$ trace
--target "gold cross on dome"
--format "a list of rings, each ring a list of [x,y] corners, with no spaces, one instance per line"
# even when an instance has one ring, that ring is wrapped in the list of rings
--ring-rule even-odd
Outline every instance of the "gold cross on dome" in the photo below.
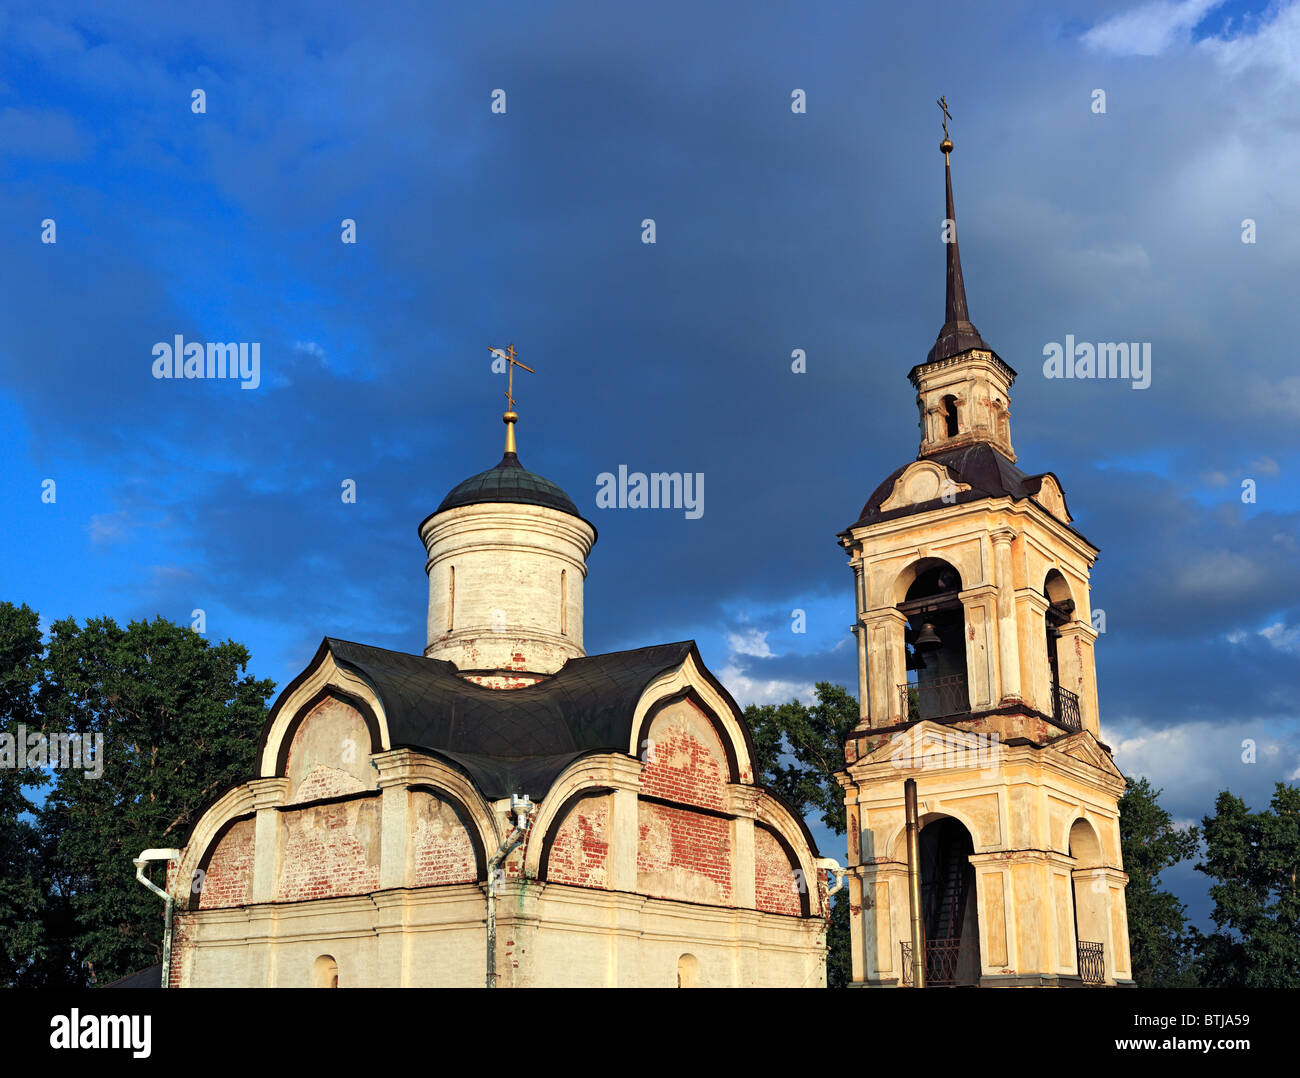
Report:
[[[508,408],[512,413],[514,409],[513,386],[513,370],[517,366],[530,373],[535,373],[534,369],[517,360],[517,353],[513,344],[509,344],[506,349],[490,348],[491,354],[506,359],[509,365],[508,370],[508,387],[505,393],[508,401]]]

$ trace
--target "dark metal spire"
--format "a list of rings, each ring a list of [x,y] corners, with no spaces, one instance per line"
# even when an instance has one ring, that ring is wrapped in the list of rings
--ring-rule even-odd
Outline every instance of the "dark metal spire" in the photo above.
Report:
[[[947,268],[946,280],[945,322],[927,359],[927,363],[950,358],[970,349],[990,350],[974,325],[970,322],[958,247],[949,155],[954,147],[947,134],[947,121],[949,117],[942,97],[939,102],[944,111],[944,139],[939,146],[945,157],[946,219],[951,223],[951,242],[945,243]]]

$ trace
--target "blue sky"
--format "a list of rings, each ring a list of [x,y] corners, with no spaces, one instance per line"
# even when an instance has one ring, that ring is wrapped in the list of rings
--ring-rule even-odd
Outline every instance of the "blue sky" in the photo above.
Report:
[[[918,433],[908,370],[925,356],[943,319],[942,178],[936,96],[949,100],[963,260],[974,324],[1016,370],[1011,429],[1022,468],[1059,475],[1080,530],[1102,548],[1091,599],[1108,617],[1097,651],[1103,732],[1124,771],[1149,776],[1178,820],[1199,820],[1223,787],[1258,805],[1300,770],[1299,376],[1290,326],[1299,261],[1300,3],[1181,3],[705,5],[665,2],[637,14],[610,4],[230,5],[218,13],[160,4],[9,4],[0,14],[0,452],[0,596],[56,617],[206,617],[209,637],[247,643],[256,673],[284,685],[327,634],[415,652],[422,649],[427,585],[416,527],[454,484],[500,458],[504,378],[490,372],[488,347],[513,341],[536,372],[517,382],[520,459],[564,487],[600,530],[587,583],[586,642],[591,653],[688,638],[742,703],[807,697],[815,680],[854,684],[851,578],[835,539],[886,474],[915,456]],[[1065,338],[1152,341],[1152,386],[1044,379],[1043,346]],[[153,344],[174,338],[261,343],[261,386],[152,378]],[[596,476],[618,468],[705,473],[705,515],[595,508]],[[1208,910],[1203,878],[1189,869],[1169,878],[1200,921]],[[357,221],[357,244],[340,243],[342,219]],[[1257,763],[1240,763],[1244,739],[1258,742]],[[807,611],[807,633],[792,633],[791,610]],[[643,218],[656,220],[656,244],[641,243]],[[1241,503],[1242,479],[1257,482],[1257,502]],[[57,244],[40,242],[44,219],[56,221]],[[807,352],[807,373],[790,372],[795,348]],[[357,503],[341,502],[343,480],[356,480]],[[191,112],[193,89],[205,90],[207,113]]]

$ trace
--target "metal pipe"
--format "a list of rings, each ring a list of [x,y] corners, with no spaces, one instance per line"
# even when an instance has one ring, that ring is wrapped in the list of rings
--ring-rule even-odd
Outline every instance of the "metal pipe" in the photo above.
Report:
[[[177,849],[157,849],[151,848],[143,851],[133,862],[136,867],[136,878],[149,889],[165,900],[165,915],[160,987],[164,989],[169,988],[171,957],[172,921],[174,901],[170,893],[156,885],[144,875],[145,866],[152,861],[163,861],[168,862],[181,859],[181,851]]]
[[[834,888],[828,888],[827,895],[828,899],[842,889],[848,870],[840,866],[836,860],[832,858],[823,857],[816,860],[816,867],[826,871],[828,875],[835,875],[836,881]]]
[[[496,899],[497,874],[499,867],[513,850],[522,842],[527,829],[529,815],[534,807],[527,796],[517,797],[511,794],[509,814],[515,817],[515,827],[488,861],[487,872],[486,918],[487,922],[486,988],[497,988],[496,947]]]
[[[922,917],[919,843],[919,827],[917,807],[917,785],[915,779],[909,778],[904,781],[909,895],[912,946],[913,986],[917,988],[925,988],[925,944]]]

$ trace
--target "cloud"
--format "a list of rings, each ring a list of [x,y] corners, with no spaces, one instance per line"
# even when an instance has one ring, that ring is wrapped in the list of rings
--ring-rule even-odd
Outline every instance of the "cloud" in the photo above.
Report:
[[[728,639],[729,646],[732,654],[763,658],[772,658],[774,654],[767,642],[768,633],[754,629],[750,629],[740,634],[729,634]]]
[[[1153,0],[1109,18],[1088,31],[1081,37],[1086,47],[1120,56],[1159,56],[1174,46],[1189,43],[1193,29],[1208,13],[1222,4],[1225,0],[1183,0],[1179,3],[1168,0]]]
[[[812,684],[777,678],[766,678],[751,675],[736,664],[728,663],[718,673],[718,677],[742,708],[754,704],[782,704],[797,699],[803,704],[815,703],[815,690]]]

